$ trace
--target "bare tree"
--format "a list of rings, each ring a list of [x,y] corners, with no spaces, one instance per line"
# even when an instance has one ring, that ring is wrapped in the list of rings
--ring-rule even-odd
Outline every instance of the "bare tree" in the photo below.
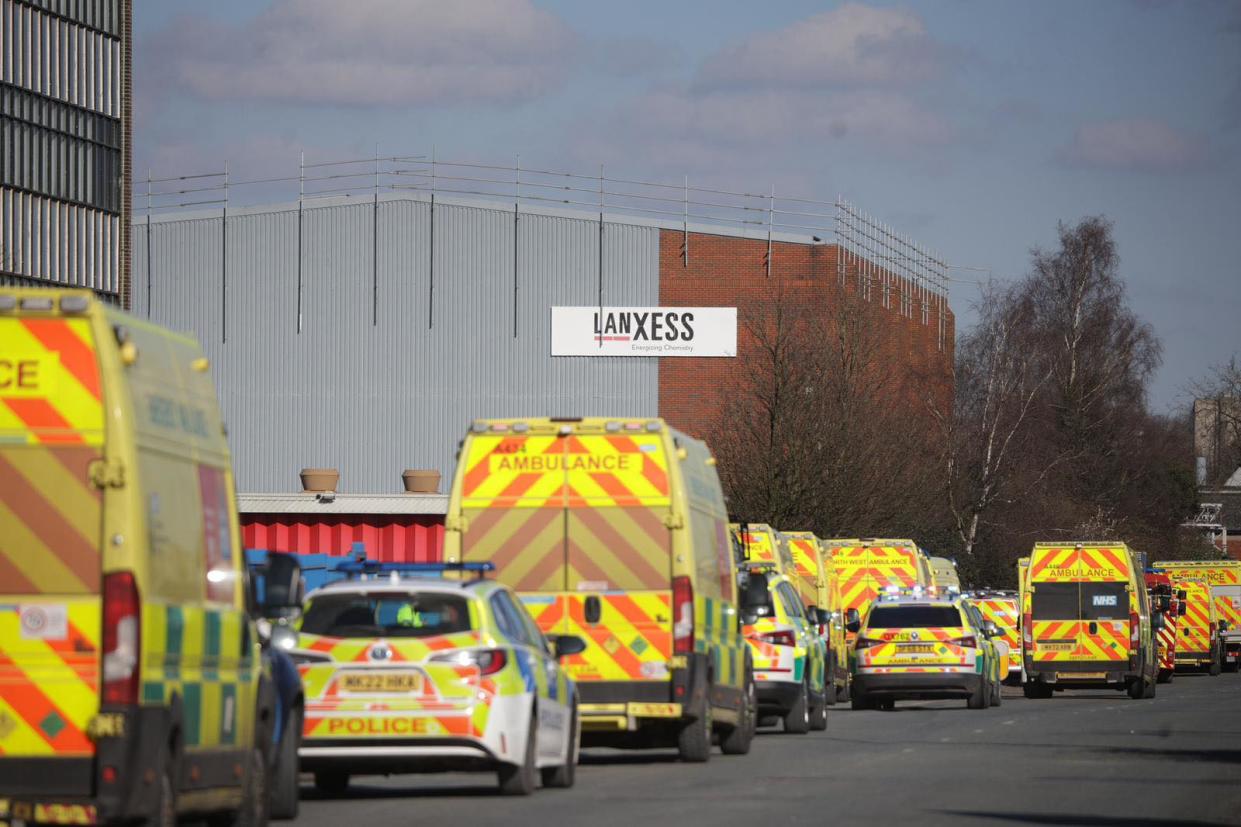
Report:
[[[746,380],[721,399],[719,420],[711,435],[733,515],[750,521],[765,521],[786,529],[810,529],[824,536],[909,533],[925,527],[938,505],[934,502],[935,447],[911,393],[896,382],[880,355],[882,339],[870,306],[848,293],[826,311],[819,298],[777,286],[771,299],[744,313],[741,323],[753,347],[745,360]]]
[[[1051,378],[1053,369],[1045,362],[1031,357],[1033,305],[1020,285],[1003,289],[990,285],[979,304],[979,323],[959,342],[954,373],[955,410],[947,413],[931,408],[945,433],[945,487],[954,530],[967,568],[978,540],[981,520],[998,504],[1009,504],[1043,482],[1054,467],[1070,457],[1063,451],[1031,458],[1029,450],[1029,426],[1035,406]],[[1037,467],[1029,468],[1032,458]]]

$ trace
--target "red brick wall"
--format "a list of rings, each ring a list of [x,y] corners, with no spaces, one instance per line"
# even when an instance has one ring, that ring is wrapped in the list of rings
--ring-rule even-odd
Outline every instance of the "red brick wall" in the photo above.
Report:
[[[735,306],[739,308],[738,358],[665,358],[660,361],[659,388],[659,414],[684,431],[703,438],[704,406],[712,406],[722,390],[737,387],[744,378],[745,360],[753,355],[755,345],[739,318],[750,308],[769,306],[779,292],[789,301],[823,312],[825,323],[829,323],[845,295],[861,297],[855,258],[845,255],[845,285],[842,289],[838,246],[831,244],[773,243],[771,269],[767,275],[767,242],[763,240],[694,233],[689,234],[687,262],[683,256],[683,234],[663,229],[660,242],[660,306]],[[871,279],[870,300],[859,302],[863,312],[871,314],[880,334],[879,368],[890,372],[907,391],[924,399],[929,392],[939,406],[948,406],[952,395],[951,367],[953,359],[954,317],[943,301],[944,325],[942,348],[939,339],[939,300],[931,295],[928,323],[922,324],[921,301],[909,284],[891,275],[890,308],[883,307],[878,275]],[[902,287],[914,295],[912,318],[902,315],[900,296]]]

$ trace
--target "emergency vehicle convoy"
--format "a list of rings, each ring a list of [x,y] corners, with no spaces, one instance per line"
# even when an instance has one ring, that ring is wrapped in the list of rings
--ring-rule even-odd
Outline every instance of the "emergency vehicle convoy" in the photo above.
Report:
[[[1127,691],[1131,698],[1149,698],[1155,695],[1158,665],[1149,595],[1145,587],[1143,557],[1122,543],[1036,543],[1022,577],[1022,629],[1026,698],[1047,698],[1056,690],[1077,687],[1107,687]],[[1155,613],[1155,625],[1162,623],[1162,613]]]
[[[1241,662],[1241,560],[1218,560],[1213,561],[1166,561],[1153,564],[1172,577],[1184,580],[1199,579],[1208,582],[1222,632],[1222,671],[1237,672]]]
[[[757,523],[731,524],[709,447],[655,418],[524,418],[475,420],[462,442],[448,500],[442,562],[390,564],[368,560],[364,546],[333,566],[307,596],[299,567],[255,548],[253,580],[241,545],[230,457],[208,364],[196,343],[104,305],[86,291],[0,288],[0,823],[174,824],[180,815],[207,816],[212,824],[260,825],[297,814],[298,772],[311,773],[321,794],[342,794],[354,775],[468,770],[495,773],[501,792],[525,796],[538,787],[572,787],[581,747],[674,748],[684,762],[749,753],[757,726],[778,724],[793,734],[828,728],[828,706],[849,699],[854,710],[892,709],[897,701],[954,698],[977,710],[1001,704],[1001,682],[1019,683],[1028,699],[1068,688],[1113,688],[1146,699],[1177,670],[1235,671],[1241,658],[1241,561],[1146,563],[1122,542],[1039,543],[1017,565],[1018,590],[963,593],[953,561],[928,555],[911,539],[827,539]]]
[[[267,821],[274,695],[263,669],[238,530],[230,457],[207,361],[196,343],[101,303],[87,291],[0,288],[0,564],[0,821],[94,823],[134,820],[171,826],[182,813],[206,813],[221,822],[260,825]]]

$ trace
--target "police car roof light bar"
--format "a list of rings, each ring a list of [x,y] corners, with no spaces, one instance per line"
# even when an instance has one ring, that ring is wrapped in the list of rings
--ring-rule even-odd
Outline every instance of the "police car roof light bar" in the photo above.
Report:
[[[480,579],[487,573],[495,570],[495,565],[490,562],[434,562],[412,563],[385,562],[370,560],[355,560],[339,563],[332,570],[348,575],[413,574],[430,574],[441,575],[448,571],[476,573]]]

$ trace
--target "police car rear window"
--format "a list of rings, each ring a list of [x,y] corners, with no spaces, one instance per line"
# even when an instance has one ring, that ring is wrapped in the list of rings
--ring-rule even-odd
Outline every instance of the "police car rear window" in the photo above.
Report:
[[[458,596],[439,594],[355,594],[325,594],[312,599],[303,617],[301,629],[303,633],[345,638],[396,637],[424,637],[469,631],[471,626],[467,600]]]
[[[916,628],[959,627],[964,625],[960,612],[955,606],[876,606],[872,610],[867,623],[867,628]]]

